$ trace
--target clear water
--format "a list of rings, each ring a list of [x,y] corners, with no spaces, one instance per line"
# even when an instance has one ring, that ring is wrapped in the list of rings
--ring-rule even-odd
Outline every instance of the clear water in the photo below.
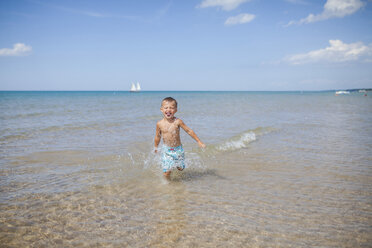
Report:
[[[145,92],[138,93],[116,92],[0,92],[0,242],[7,247],[274,247],[372,247],[372,98],[359,93],[335,97],[334,92]],[[176,98],[179,106],[177,115],[208,145],[203,151],[184,131],[181,138],[186,152],[187,168],[182,172],[174,172],[170,183],[163,179],[158,157],[152,152],[156,121],[161,119],[160,102],[167,95]]]

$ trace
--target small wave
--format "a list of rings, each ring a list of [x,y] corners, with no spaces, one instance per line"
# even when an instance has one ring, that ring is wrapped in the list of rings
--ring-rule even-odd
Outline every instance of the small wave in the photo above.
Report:
[[[216,148],[221,151],[231,151],[239,149],[244,148],[250,143],[256,140],[256,135],[254,132],[250,131],[246,133],[245,133],[229,140],[218,146]]]
[[[0,142],[8,142],[20,140],[24,140],[29,138],[32,136],[26,133],[22,133],[20,134],[15,134],[7,135],[0,137]]]
[[[276,129],[269,127],[259,127],[257,128],[252,130],[247,130],[220,143],[221,144],[208,145],[206,151],[205,149],[206,154],[214,154],[222,152],[234,151],[240,149],[245,148],[251,143],[257,140],[258,137],[267,133],[274,131]]]
[[[1,115],[0,119],[4,120],[19,119],[25,118],[42,117],[49,116],[54,114],[54,112],[53,111],[49,111],[47,112],[38,112],[28,113],[12,115],[2,116]]]
[[[121,126],[121,123],[93,123],[89,124],[84,124],[80,125],[70,124],[58,126],[51,126],[44,128],[40,129],[40,132],[51,132],[66,131],[64,130],[70,131],[89,130],[106,130],[109,128],[113,127],[117,127]]]

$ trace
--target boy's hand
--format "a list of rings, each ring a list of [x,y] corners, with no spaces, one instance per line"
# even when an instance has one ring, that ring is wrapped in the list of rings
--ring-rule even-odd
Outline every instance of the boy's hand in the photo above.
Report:
[[[157,146],[155,149],[154,147],[154,153],[157,153],[158,152],[157,148],[158,150]]]
[[[207,146],[202,142],[198,142],[199,147],[204,148]]]

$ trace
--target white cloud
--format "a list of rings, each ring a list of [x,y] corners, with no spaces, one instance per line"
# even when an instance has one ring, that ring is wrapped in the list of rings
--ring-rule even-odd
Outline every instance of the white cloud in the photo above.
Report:
[[[250,1],[251,0],[203,0],[197,7],[201,8],[212,7],[221,7],[223,10],[228,11],[232,10],[236,8],[240,5],[245,2]]]
[[[30,46],[28,46],[22,43],[17,43],[13,45],[13,48],[4,48],[0,49],[0,56],[23,56],[27,55],[32,51],[32,47]]]
[[[348,44],[344,43],[340,40],[329,40],[330,46],[323,49],[316,50],[308,52],[308,53],[292,55],[285,58],[284,61],[288,62],[295,65],[308,63],[321,62],[329,62],[334,63],[352,61],[363,60],[363,62],[369,62],[372,57],[372,43],[368,45],[365,45],[361,42],[352,43]]]
[[[361,0],[327,0],[327,2],[325,3],[323,12],[319,14],[310,14],[305,18],[302,19],[298,21],[292,21],[287,24],[287,26],[294,24],[305,24],[319,21],[326,20],[332,18],[341,18],[345,16],[353,14],[365,5]]]
[[[251,14],[244,13],[236,16],[230,17],[225,21],[225,25],[227,26],[239,24],[242,24],[250,22],[255,18],[255,15]]]

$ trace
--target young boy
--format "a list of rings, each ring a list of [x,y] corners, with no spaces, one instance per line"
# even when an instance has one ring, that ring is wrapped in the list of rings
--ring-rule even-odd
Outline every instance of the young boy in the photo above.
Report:
[[[164,176],[168,179],[170,178],[171,170],[172,168],[177,167],[177,169],[182,171],[185,167],[184,160],[184,151],[181,143],[180,136],[180,126],[186,132],[194,139],[197,141],[199,146],[203,148],[206,146],[189,127],[180,119],[174,116],[177,111],[177,101],[171,97],[167,97],[162,100],[161,108],[160,109],[163,114],[163,119],[157,122],[156,129],[156,133],[154,141],[155,145],[155,152],[157,152],[158,146],[160,142],[162,135],[163,137],[162,160],[162,165]]]

